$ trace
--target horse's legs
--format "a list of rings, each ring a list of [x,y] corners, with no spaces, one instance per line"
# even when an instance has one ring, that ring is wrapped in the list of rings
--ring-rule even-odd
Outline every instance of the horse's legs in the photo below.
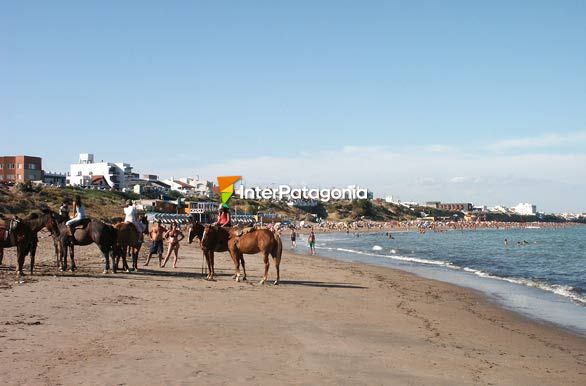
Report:
[[[32,275],[34,270],[35,258],[37,248],[38,244],[38,238],[36,234],[35,234],[31,243],[30,250],[31,261],[30,262],[30,274]]]
[[[237,251],[230,251],[230,254],[234,264],[235,268],[235,273],[234,278],[238,283],[240,280],[240,253]]]
[[[138,271],[138,261],[140,249],[142,244],[140,244],[138,245],[140,246],[131,248],[133,263],[133,270]]]
[[[274,261],[276,270],[277,278],[274,283],[274,285],[278,285],[280,281],[280,265],[281,257],[274,257],[273,260]]]
[[[61,265],[60,256],[59,245],[57,240],[53,238],[53,242],[55,251],[56,263],[58,269]]]
[[[123,263],[123,270],[127,272],[130,272],[130,270],[127,262],[128,246],[124,248],[121,251]],[[116,262],[116,268],[118,265],[118,258]]]
[[[264,284],[268,278],[268,273],[270,265],[269,258],[269,254],[268,252],[264,252],[263,255],[263,260],[265,268],[264,274],[260,282],[260,284]]]
[[[2,248],[0,248],[0,265],[2,265],[2,261],[4,256],[4,249]]]
[[[105,275],[110,269],[110,250],[111,249],[106,246],[100,246],[100,249],[103,255],[105,262],[105,268],[103,272]],[[114,260],[115,258],[113,253],[112,256],[112,261],[114,267]],[[115,268],[114,271],[115,273]]]
[[[206,262],[207,267],[207,271],[206,280],[211,280],[213,277],[212,270],[213,272],[213,265],[212,261],[213,257],[213,251],[203,251]]]
[[[212,250],[210,254],[210,262],[212,264],[208,267],[210,280],[214,280],[215,271],[214,268],[214,251]]]
[[[71,272],[74,272],[76,269],[75,258],[74,254],[74,250],[73,241],[70,245],[70,249],[71,267]]]
[[[26,252],[25,254],[25,250],[22,246],[18,245],[17,246],[17,265],[18,263],[17,271],[16,273],[17,277],[23,275],[23,268]]]
[[[243,274],[242,280],[245,281],[247,280],[247,277],[246,273],[245,264],[244,256],[242,253],[239,258],[242,266]]]
[[[60,247],[61,251],[60,252],[62,260],[61,272],[62,270],[64,273],[67,269],[67,261],[68,255],[69,241],[66,240],[68,239],[61,239],[60,242]]]

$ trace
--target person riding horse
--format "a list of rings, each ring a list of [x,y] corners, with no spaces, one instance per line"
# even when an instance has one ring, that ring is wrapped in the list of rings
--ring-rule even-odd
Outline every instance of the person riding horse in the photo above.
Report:
[[[74,235],[75,227],[83,222],[83,220],[87,218],[85,208],[83,204],[79,195],[76,195],[73,205],[74,217],[66,222],[66,226],[68,227],[71,238]]]
[[[139,235],[139,241],[142,242],[143,240],[144,224],[140,221],[137,209],[131,200],[127,200],[125,209],[124,207],[125,218],[124,222],[128,223],[132,223],[135,227]]]
[[[231,221],[231,217],[230,215],[228,205],[224,204],[219,207],[218,220],[215,224],[219,227],[230,227],[232,226]]]

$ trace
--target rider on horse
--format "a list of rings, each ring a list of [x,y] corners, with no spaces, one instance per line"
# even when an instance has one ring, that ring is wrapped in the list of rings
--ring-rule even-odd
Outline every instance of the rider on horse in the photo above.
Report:
[[[87,218],[86,214],[85,207],[81,201],[80,195],[76,195],[73,205],[74,217],[66,222],[66,226],[67,226],[70,232],[70,237],[71,235],[73,238],[75,227],[83,222],[83,220]]]
[[[143,238],[144,224],[139,220],[138,212],[136,207],[131,200],[127,200],[127,205],[124,209],[125,217],[125,223],[132,223],[135,227],[139,235],[139,241],[142,242]]]
[[[218,220],[215,225],[216,225],[220,227],[231,227],[231,219],[228,206],[225,204],[221,205],[220,206],[218,212]]]

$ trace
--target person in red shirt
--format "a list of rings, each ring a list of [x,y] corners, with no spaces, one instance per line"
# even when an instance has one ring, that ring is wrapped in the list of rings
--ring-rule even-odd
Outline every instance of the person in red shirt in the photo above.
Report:
[[[230,227],[231,225],[231,219],[229,211],[229,208],[225,205],[224,205],[220,208],[218,216],[218,220],[215,224],[221,227]]]

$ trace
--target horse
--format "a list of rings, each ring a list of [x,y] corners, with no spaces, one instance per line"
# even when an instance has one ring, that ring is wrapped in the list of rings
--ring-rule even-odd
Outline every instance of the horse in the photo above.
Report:
[[[4,220],[0,222],[0,247],[2,249],[16,246],[17,250],[17,261],[18,267],[16,273],[17,277],[24,275],[23,271],[24,261],[26,256],[31,250],[31,248],[35,234],[27,224],[22,219],[14,218],[10,220]],[[31,275],[33,272],[34,260],[31,260]]]
[[[121,222],[114,225],[113,226],[117,233],[116,242],[113,247],[112,264],[113,272],[116,273],[118,268],[119,259],[122,257],[123,263],[123,268],[126,272],[130,272],[126,259],[127,255],[132,257],[132,270],[138,271],[138,260],[139,252],[143,242],[137,229],[132,223]],[[145,226],[142,234],[148,234],[148,223],[144,217],[140,220]]]
[[[202,241],[204,234],[205,226],[197,221],[191,223],[188,227],[188,241],[190,245],[196,236],[200,242],[201,249],[205,258],[208,269],[208,275],[206,276],[206,280],[214,280],[215,271],[214,268],[214,252],[228,252],[228,238],[220,237],[216,237],[221,235],[216,234],[212,235],[208,235],[205,245]],[[243,257],[240,262],[243,269],[243,275],[242,280],[246,282],[246,277],[245,262]],[[235,274],[233,277],[236,278]]]
[[[267,229],[256,229],[244,234],[239,235],[238,229],[225,228],[207,225],[206,224],[203,234],[201,242],[203,246],[211,247],[214,240],[217,242],[227,240],[228,248],[235,267],[235,280],[240,282],[240,271],[239,266],[244,254],[253,254],[262,253],[265,267],[264,274],[260,280],[260,284],[264,284],[268,279],[268,272],[270,265],[268,257],[270,253],[275,263],[277,278],[273,284],[278,285],[280,281],[280,263],[282,255],[282,241],[280,236]]]
[[[19,268],[17,272],[22,273],[25,256],[30,253],[31,258],[30,269],[30,273],[33,274],[37,247],[38,243],[38,237],[37,235],[39,231],[46,227],[49,214],[43,211],[42,213],[34,212],[22,219],[17,220],[29,229],[31,233],[30,239],[26,238],[29,243],[26,254],[20,258],[17,244],[10,242],[0,244],[0,265],[2,262],[4,248],[9,247],[17,246],[17,257]],[[2,228],[1,221],[0,223],[0,228]]]
[[[63,272],[67,270],[67,247],[75,245],[84,246],[94,243],[98,246],[105,260],[105,265],[104,274],[110,270],[110,253],[116,241],[117,233],[112,225],[93,219],[86,219],[74,229],[74,234],[72,238],[69,234],[69,229],[64,222],[59,223],[55,220],[60,217],[51,211],[51,214],[47,228],[54,234],[58,241]],[[73,248],[70,248],[71,252],[71,272],[76,270]]]

